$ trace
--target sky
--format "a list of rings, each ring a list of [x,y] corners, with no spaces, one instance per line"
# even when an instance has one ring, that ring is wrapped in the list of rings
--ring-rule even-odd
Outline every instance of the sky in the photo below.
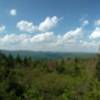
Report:
[[[63,52],[98,52],[98,50],[100,43],[100,0],[0,0],[0,49],[11,50],[23,50],[40,51],[44,51]]]

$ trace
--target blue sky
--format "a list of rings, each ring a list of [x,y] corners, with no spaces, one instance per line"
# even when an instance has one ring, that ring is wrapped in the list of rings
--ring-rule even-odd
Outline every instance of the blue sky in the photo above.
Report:
[[[0,0],[0,49],[18,50],[49,51],[59,51],[63,52],[68,51],[74,51],[93,52],[97,52],[98,47],[100,42],[100,15],[99,11],[100,7],[100,0]]]

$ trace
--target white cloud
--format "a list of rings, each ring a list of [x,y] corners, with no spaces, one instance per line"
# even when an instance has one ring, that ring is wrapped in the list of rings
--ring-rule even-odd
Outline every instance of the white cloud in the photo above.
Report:
[[[3,43],[15,43],[23,41],[30,38],[30,35],[24,34],[16,35],[18,34],[8,34],[4,35],[0,37],[0,41]]]
[[[30,34],[18,34],[20,35],[16,34],[7,34],[2,36],[2,38],[0,35],[0,43],[5,45],[6,43],[6,45],[9,44],[7,45],[14,44],[18,44],[23,47],[24,46],[26,46],[26,50],[28,47],[29,44],[30,46],[29,50],[30,49],[33,49],[31,48],[35,49],[35,47],[37,44],[39,49],[42,45],[44,45],[48,48],[46,49],[50,49],[50,46],[52,50],[53,50],[61,46],[64,46],[66,44],[72,43],[72,44],[76,42],[78,38],[82,35],[82,28],[75,28],[77,29],[66,32],[64,35],[57,35],[52,32],[46,32],[39,34],[34,35]]]
[[[100,19],[98,20],[96,20],[95,23],[96,26],[100,26]]]
[[[33,22],[31,22],[24,20],[19,21],[16,26],[20,31],[32,33],[33,32],[47,32],[48,31],[57,25],[57,24],[60,19],[58,17],[54,16],[52,17],[48,17],[38,25],[34,25]]]
[[[82,26],[85,26],[89,24],[89,21],[87,20],[83,20],[82,22]]]
[[[92,39],[96,39],[100,38],[100,28],[99,27],[95,27],[97,28],[90,34],[89,38]]]
[[[46,42],[51,40],[52,41],[51,39],[53,38],[54,34],[53,32],[45,32],[47,33],[38,34],[32,37],[31,40],[33,42],[40,42],[45,41]]]
[[[27,40],[27,42],[31,43],[42,42],[47,42],[52,41],[52,37],[53,39],[54,33],[52,32],[45,32],[47,33],[43,33],[35,35],[23,34],[18,35],[16,34],[6,34],[2,36],[0,36],[0,42],[7,43],[18,43],[16,42],[20,43]]]
[[[77,42],[77,39],[79,41],[81,36],[83,35],[83,31],[81,27],[77,28],[75,30],[71,30],[67,32],[63,35],[57,35],[55,39],[54,44],[56,46],[60,45],[73,44]]]
[[[17,49],[26,50],[31,50],[35,51],[33,50],[40,51],[75,51],[82,50],[84,51],[85,46],[86,48],[86,50],[91,50],[91,48],[96,49],[97,45],[96,47],[96,41],[90,40],[91,41],[85,40],[81,40],[81,36],[82,37],[84,33],[83,27],[77,27],[76,29],[67,31],[67,32],[61,35],[62,34],[54,34],[54,32],[45,32],[38,34],[33,35],[31,34],[23,34],[25,33],[19,34],[10,34],[0,35],[0,48],[4,49],[19,50]],[[20,23],[20,25],[24,23],[23,27],[21,27],[21,31],[25,31],[23,29],[26,28],[26,29],[28,28],[29,30],[25,30],[28,32],[33,32],[31,31],[30,31],[31,29],[34,30],[33,23],[24,21]],[[94,33],[90,34],[92,35],[91,36],[94,37],[96,36],[94,35],[91,34],[96,34],[98,34],[94,32]],[[98,30],[97,28],[96,31]]]
[[[18,22],[16,26],[20,31],[27,32],[31,33],[35,31],[35,27],[32,22],[27,21],[23,20],[22,20]]]
[[[44,32],[49,30],[54,27],[55,27],[59,20],[60,19],[56,16],[52,16],[54,17],[48,17],[42,22],[40,24],[38,28],[40,31]]]
[[[49,43],[50,44],[51,41],[52,43],[54,34],[53,32],[45,32],[47,33],[36,34],[38,35],[23,34],[18,34],[20,35],[16,34],[6,34],[2,36],[0,36],[0,48],[5,49],[12,49],[10,50],[14,49],[15,50],[20,49],[24,50],[22,49],[27,50],[27,49],[30,50],[44,50],[49,48],[50,47]],[[45,49],[44,47],[45,45]]]
[[[97,49],[98,46],[98,42],[97,42],[94,40],[89,41],[81,40],[80,42],[82,46],[88,48],[92,47],[96,47]]]
[[[65,33],[64,37],[63,35],[64,40],[68,40],[76,38],[80,36],[81,34],[82,36],[81,32],[82,34],[82,28],[76,28],[75,30],[67,31],[69,32]]]
[[[0,28],[0,32],[4,32],[6,27],[3,25],[1,25]]]
[[[16,9],[11,9],[9,13],[10,13],[11,16],[16,16],[17,12]]]

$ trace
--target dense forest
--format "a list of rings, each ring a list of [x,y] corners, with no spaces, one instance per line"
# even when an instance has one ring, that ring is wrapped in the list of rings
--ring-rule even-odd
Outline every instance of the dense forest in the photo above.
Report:
[[[22,59],[18,54],[15,59],[12,55],[6,56],[4,54],[0,53],[0,100],[100,100],[100,57],[99,53],[96,57],[86,58],[76,58],[56,59],[33,59],[30,57],[25,57]]]

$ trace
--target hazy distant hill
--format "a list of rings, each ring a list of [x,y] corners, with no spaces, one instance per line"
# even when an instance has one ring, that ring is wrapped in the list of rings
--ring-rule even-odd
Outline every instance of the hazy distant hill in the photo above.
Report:
[[[15,58],[18,54],[19,55],[23,58],[26,57],[32,57],[34,59],[45,59],[43,58],[50,59],[54,59],[59,58],[57,59],[62,58],[68,58],[68,57],[72,58],[76,57],[87,58],[93,57],[97,54],[95,53],[84,53],[78,52],[80,53],[72,52],[65,52],[67,53],[63,52],[65,53],[61,52],[42,52],[28,51],[14,51],[4,50],[0,50],[0,52],[8,56],[10,54],[14,56]]]

